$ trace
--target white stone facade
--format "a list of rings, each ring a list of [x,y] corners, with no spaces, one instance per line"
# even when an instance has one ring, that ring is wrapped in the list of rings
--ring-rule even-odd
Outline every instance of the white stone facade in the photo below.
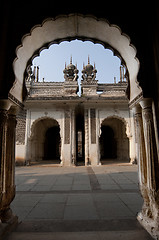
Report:
[[[128,106],[128,101],[126,94],[127,83],[124,81],[112,84],[100,84],[95,80],[96,74],[96,69],[89,63],[84,67],[81,85],[81,97],[77,93],[78,89],[77,76],[78,71],[71,61],[64,71],[65,82],[41,82],[35,81],[35,75],[30,76],[30,80],[26,82],[27,89],[29,94],[25,104],[25,109],[27,110],[26,121],[25,141],[22,144],[17,141],[16,150],[16,156],[17,162],[20,161],[27,164],[34,162],[46,160],[57,160],[61,165],[68,166],[81,164],[86,165],[101,165],[105,160],[109,160],[133,162],[136,158],[135,149],[135,140],[134,138],[132,114]],[[108,141],[107,137],[111,138]]]

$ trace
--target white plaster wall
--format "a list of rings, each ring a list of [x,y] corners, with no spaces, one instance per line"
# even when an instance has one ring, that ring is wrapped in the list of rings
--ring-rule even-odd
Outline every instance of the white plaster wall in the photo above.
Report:
[[[100,160],[99,157],[100,157],[99,152],[99,120],[98,111],[96,108],[96,144],[92,144],[91,141],[91,124],[90,119],[91,121],[90,116],[90,108],[89,111],[89,115],[88,113],[89,119],[89,158],[92,166],[93,164],[94,166],[98,165]]]
[[[65,166],[71,166],[71,155],[72,157],[71,150],[71,144],[65,144],[63,145],[62,158],[62,165]]]
[[[103,120],[109,117],[114,117],[125,120],[127,124],[127,130],[126,128],[127,134],[131,131],[130,126],[131,125],[130,122],[129,112],[128,108],[125,108],[123,109],[119,107],[121,106],[117,107],[117,106],[114,108],[110,108],[108,107],[99,109],[99,113],[100,125],[102,124]]]
[[[15,152],[15,158],[16,162],[23,164],[25,161],[26,147],[26,145],[16,145]]]
[[[98,166],[98,149],[97,144],[90,144],[89,147],[89,154],[90,152],[89,156],[91,164],[92,165],[96,166],[97,164]]]
[[[45,118],[51,118],[56,120],[59,124],[61,132],[61,135],[63,135],[63,119],[64,115],[62,109],[61,111],[54,109],[48,110],[50,109],[45,110],[47,109],[34,109],[30,110],[30,126],[29,130],[30,128],[29,137],[31,134],[31,129],[33,125],[33,123],[37,120],[39,120]]]

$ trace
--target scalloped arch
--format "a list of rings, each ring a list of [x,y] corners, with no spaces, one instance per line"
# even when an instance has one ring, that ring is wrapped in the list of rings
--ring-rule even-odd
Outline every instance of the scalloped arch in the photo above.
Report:
[[[100,126],[101,129],[101,127],[104,122],[104,121],[114,118],[112,119],[117,119],[121,121],[122,121],[125,126],[127,138],[128,137],[129,139],[130,135],[130,130],[129,132],[130,129],[129,122],[124,118],[117,115],[112,115],[110,116],[109,116],[103,119]]]
[[[16,48],[16,54],[17,56],[13,63],[13,68],[15,75],[15,81],[12,88],[9,92],[21,102],[23,101],[22,90],[26,67],[27,67],[33,57],[39,54],[42,49],[47,48],[54,43],[59,43],[66,40],[70,41],[74,39],[84,40],[89,40],[95,43],[100,43],[106,48],[110,48],[114,53],[116,55],[122,59],[128,70],[129,75],[130,87],[130,101],[136,98],[142,91],[138,84],[137,80],[137,76],[139,69],[139,62],[136,56],[136,50],[134,46],[130,43],[130,38],[125,34],[121,30],[118,26],[109,24],[109,22],[105,19],[98,19],[93,16],[84,15],[76,14],[72,14],[68,15],[63,15],[56,18],[51,18],[44,20],[42,24],[34,26],[31,30],[30,34],[26,34],[22,39],[22,44]]]
[[[36,131],[34,131],[37,124],[38,123],[43,120],[48,120],[52,122],[52,123],[55,122],[56,122],[60,129],[61,129],[60,126],[59,122],[57,122],[59,121],[54,118],[49,117],[45,116],[42,117],[38,118],[33,121],[31,125],[30,132],[30,138],[31,140],[34,136],[34,132]]]

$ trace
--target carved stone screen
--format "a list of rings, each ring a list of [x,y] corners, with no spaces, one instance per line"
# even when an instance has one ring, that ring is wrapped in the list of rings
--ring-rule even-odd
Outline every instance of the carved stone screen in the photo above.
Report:
[[[96,144],[96,113],[95,109],[90,109],[90,113],[91,123],[91,142],[92,144]]]
[[[64,143],[66,144],[70,144],[70,111],[65,111],[64,127]]]

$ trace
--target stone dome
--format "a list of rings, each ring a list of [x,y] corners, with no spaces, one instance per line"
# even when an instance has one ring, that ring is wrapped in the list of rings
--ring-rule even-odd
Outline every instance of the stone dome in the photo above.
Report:
[[[71,63],[65,67],[67,68],[65,69],[70,70],[74,70],[76,68],[75,65],[74,65]]]
[[[86,72],[91,74],[93,70],[93,66],[91,64],[87,64],[85,67],[85,70]]]
[[[88,55],[88,63],[85,67],[83,63],[83,68],[82,73],[84,73],[88,75],[89,76],[97,72],[96,68],[95,70],[95,63],[93,68],[93,65],[90,64],[90,59]]]

